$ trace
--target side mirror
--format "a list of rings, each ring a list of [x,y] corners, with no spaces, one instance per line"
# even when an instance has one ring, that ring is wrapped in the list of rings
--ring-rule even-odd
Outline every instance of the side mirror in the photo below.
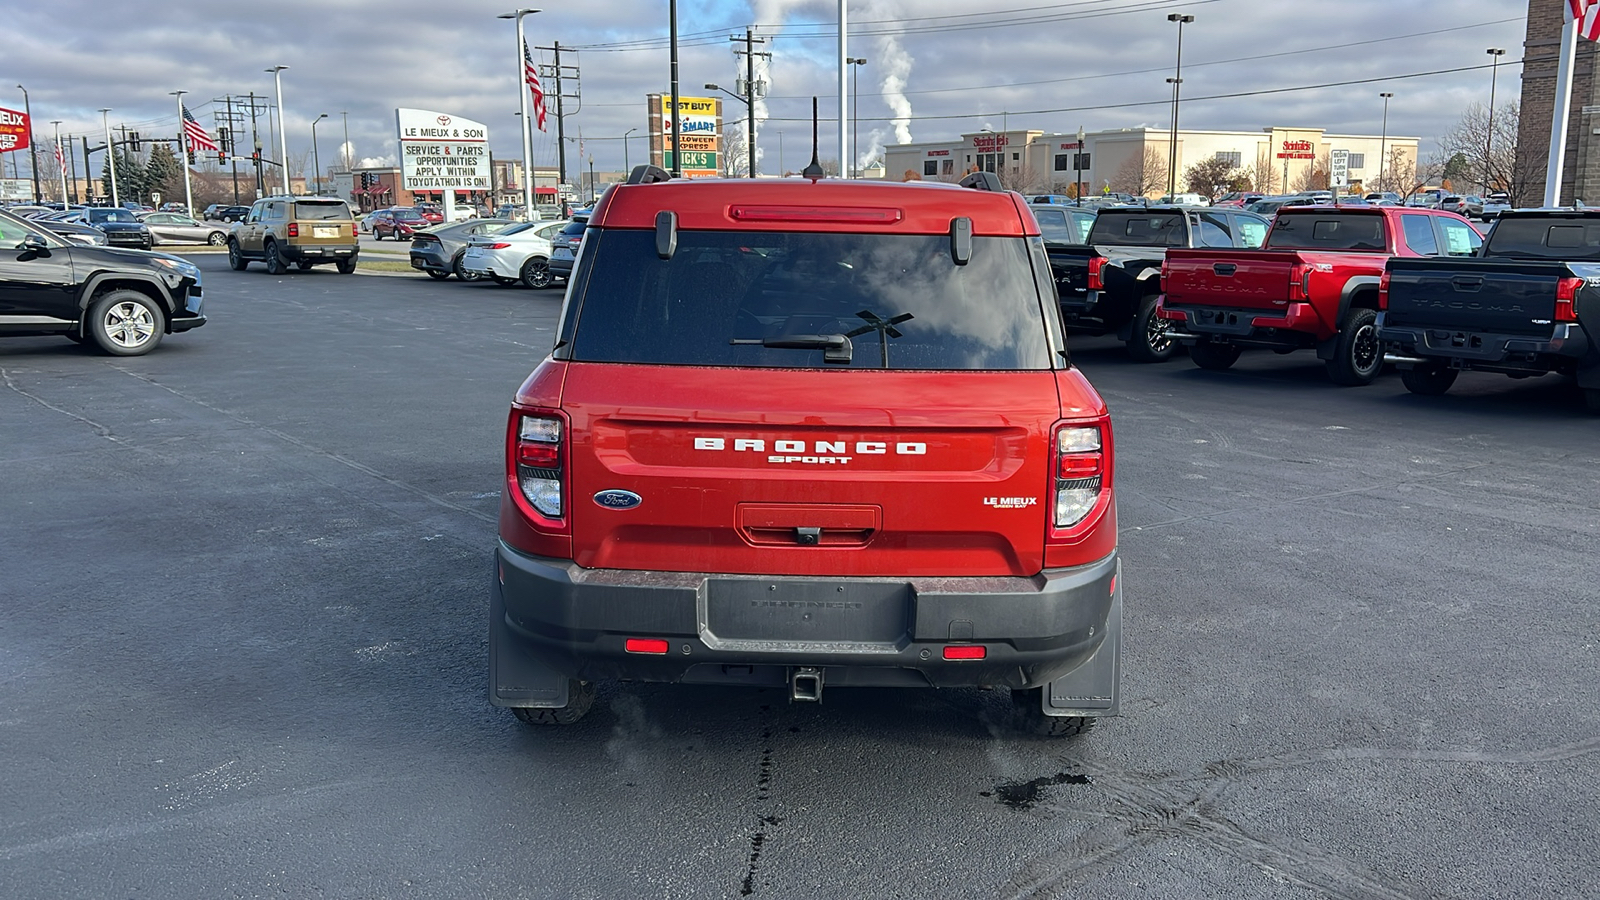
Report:
[[[47,255],[49,251],[48,243],[40,236],[36,234],[28,234],[23,240],[20,246],[25,251],[32,252],[41,255]]]

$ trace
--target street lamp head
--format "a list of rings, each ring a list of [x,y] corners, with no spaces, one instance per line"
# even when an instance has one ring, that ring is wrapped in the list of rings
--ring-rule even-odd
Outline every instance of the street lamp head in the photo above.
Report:
[[[1181,84],[1183,79],[1179,78],[1175,78],[1169,77],[1165,79],[1166,83],[1171,84]]]
[[[504,19],[516,19],[526,15],[535,14],[541,12],[541,9],[533,8],[522,8],[508,13],[498,14],[495,18]]]
[[[1174,14],[1168,14],[1167,20],[1171,22],[1186,23],[1193,22],[1195,17],[1191,15]]]
[[[704,83],[703,88],[709,90],[721,90],[720,85],[713,83]]]
[[[316,120],[314,120],[313,125],[316,122],[329,117],[328,113],[323,113],[318,116]]]
[[[277,65],[263,70],[268,73],[277,73],[290,68],[288,65]]]
[[[1502,48],[1488,48],[1486,52],[1489,55],[1497,57],[1505,54],[1506,51]]]
[[[860,58],[846,57],[846,64],[858,65],[862,65],[866,64],[868,60],[865,58]]]

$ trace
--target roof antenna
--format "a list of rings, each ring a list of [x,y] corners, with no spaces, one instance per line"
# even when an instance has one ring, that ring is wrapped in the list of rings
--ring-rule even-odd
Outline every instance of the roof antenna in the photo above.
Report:
[[[825,177],[825,173],[819,161],[818,154],[818,98],[813,95],[813,155],[810,162],[801,173],[803,177],[809,178],[814,181]]]

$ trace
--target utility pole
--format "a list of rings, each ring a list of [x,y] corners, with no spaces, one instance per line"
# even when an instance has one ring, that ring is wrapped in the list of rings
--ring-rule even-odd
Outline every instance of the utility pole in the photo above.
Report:
[[[238,130],[234,115],[231,93],[224,98],[228,127],[227,139],[222,142],[224,151],[228,153],[232,175],[234,205],[239,205],[239,188],[237,167],[236,138]]]
[[[681,149],[678,138],[682,134],[678,119],[680,108],[679,69],[679,44],[677,22],[677,0],[669,0],[670,68],[670,105],[663,119],[664,123],[670,122],[670,126],[673,155],[670,170],[671,178],[682,178]]]
[[[754,49],[754,44],[765,44],[767,39],[758,39],[753,37],[753,28],[747,26],[744,38],[730,37],[729,41],[745,43],[745,50],[735,50],[736,55],[741,54],[745,55],[746,69],[742,93],[747,107],[747,130],[746,139],[748,155],[748,178],[756,178],[756,146],[757,136],[755,130],[754,104],[756,96],[765,94],[764,83],[758,85],[754,78],[754,60],[758,55],[770,59],[771,54],[766,52],[757,53]]]
[[[567,66],[571,71],[570,75],[566,74],[561,62],[561,49],[559,41],[554,41],[551,47],[535,47],[534,49],[553,51],[554,63],[546,73],[552,78],[555,90],[557,124],[558,132],[558,154],[559,184],[567,184],[567,171],[564,128],[564,98],[579,99],[581,110],[581,73],[577,66]],[[574,95],[565,95],[563,85],[565,80],[572,80],[580,84]],[[530,171],[527,176],[532,184],[532,175]],[[529,123],[524,122],[524,128]]]
[[[250,105],[251,127],[251,134],[254,166],[256,171],[256,198],[258,199],[264,196],[264,181],[263,162],[261,157],[262,145],[258,131],[257,120],[258,110],[255,96],[252,91],[247,94]]]

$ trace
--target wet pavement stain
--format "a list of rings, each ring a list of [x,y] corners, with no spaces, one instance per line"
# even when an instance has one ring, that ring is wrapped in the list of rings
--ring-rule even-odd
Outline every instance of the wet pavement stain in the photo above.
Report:
[[[781,824],[782,818],[764,814],[759,820],[757,828],[751,836],[746,875],[741,883],[740,896],[750,896],[754,891],[758,865],[767,836],[766,829]],[[762,730],[761,738],[764,745],[758,771],[756,802],[763,805],[769,800],[773,762],[771,742],[772,732],[769,728]],[[765,712],[770,707],[762,706]]]
[[[980,796],[989,797],[997,797],[999,802],[1013,809],[1020,810],[1032,809],[1041,798],[1041,792],[1044,788],[1064,784],[1090,784],[1090,775],[1062,772],[1052,776],[1046,776],[1023,782],[1008,782],[997,785],[993,792],[980,792]]]

